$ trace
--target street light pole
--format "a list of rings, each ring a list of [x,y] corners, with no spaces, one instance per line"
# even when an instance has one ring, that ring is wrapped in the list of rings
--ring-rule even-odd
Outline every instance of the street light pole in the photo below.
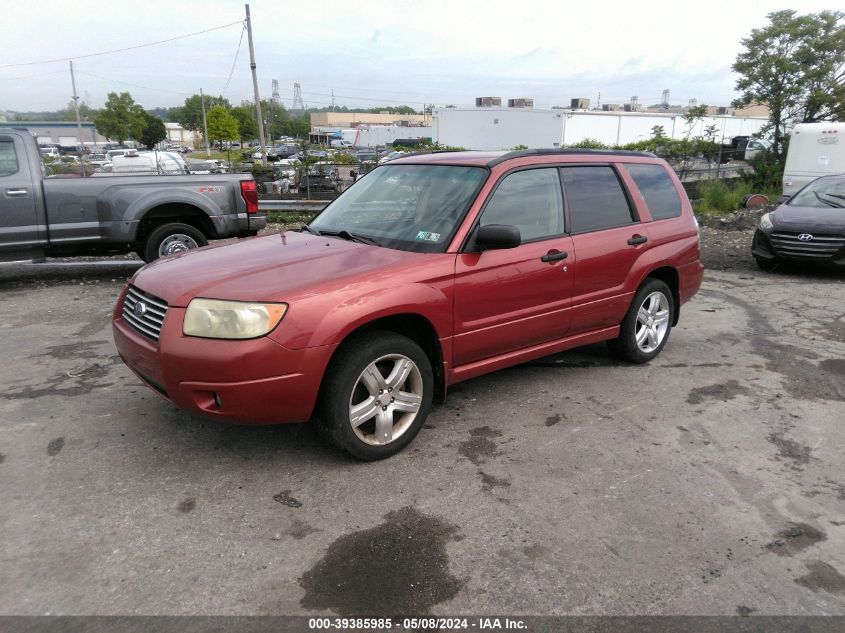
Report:
[[[250,64],[253,82],[257,124],[259,129],[259,141],[261,145],[261,155],[262,165],[267,166],[266,147],[264,125],[261,110],[260,99],[257,76],[251,23],[250,10],[249,4],[245,4],[248,41],[250,56]]]

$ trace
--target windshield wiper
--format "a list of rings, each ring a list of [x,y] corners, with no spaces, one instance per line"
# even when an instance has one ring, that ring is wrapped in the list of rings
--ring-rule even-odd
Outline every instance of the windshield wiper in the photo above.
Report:
[[[329,236],[335,236],[345,240],[352,241],[375,246],[382,246],[376,240],[362,235],[350,233],[348,230],[341,230],[339,231],[322,231],[320,235]]]
[[[827,205],[834,208],[842,208],[842,205],[837,204],[834,202],[824,199],[821,194],[815,191],[811,192],[816,196],[818,200]]]
[[[306,224],[301,227],[300,231],[304,230],[310,233],[318,236],[322,235],[320,231]]]

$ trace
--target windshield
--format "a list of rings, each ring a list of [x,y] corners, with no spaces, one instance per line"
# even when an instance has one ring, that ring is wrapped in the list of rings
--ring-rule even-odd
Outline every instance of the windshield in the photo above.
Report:
[[[486,169],[477,167],[429,165],[387,165],[376,169],[365,176],[338,198],[310,224],[311,228],[327,233],[343,231],[373,240],[381,246],[417,252],[443,252],[488,173]]]
[[[788,206],[796,206],[822,208],[845,208],[845,177],[837,178],[822,178],[815,181],[806,186],[788,201]]]

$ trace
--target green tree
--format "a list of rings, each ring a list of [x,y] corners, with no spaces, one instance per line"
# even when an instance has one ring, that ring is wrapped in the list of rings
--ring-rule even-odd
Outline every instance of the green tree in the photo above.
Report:
[[[161,119],[146,112],[144,112],[142,117],[144,122],[140,130],[139,136],[135,139],[148,149],[153,149],[156,145],[167,137],[166,127]]]
[[[226,141],[237,140],[239,137],[239,127],[237,119],[230,114],[224,106],[220,105],[215,105],[206,114],[209,141]]]
[[[187,98],[182,106],[172,109],[171,115],[186,129],[197,131],[202,130],[203,125],[202,112],[202,98],[199,93]],[[221,106],[227,111],[231,109],[229,101],[221,96],[216,97],[205,95],[204,98],[206,113],[212,108],[216,106]]]
[[[143,117],[144,112],[140,105],[136,104],[129,92],[116,93],[109,92],[104,108],[98,111],[94,118],[94,123],[98,132],[107,138],[119,142],[132,138],[138,139],[142,132],[145,121]]]
[[[741,95],[733,104],[738,107],[759,103],[766,105],[770,111],[766,132],[771,132],[773,139],[772,154],[775,159],[782,159],[787,127],[795,120],[812,121],[826,120],[842,115],[845,102],[845,12],[825,11],[817,14],[799,15],[794,10],[782,10],[768,14],[769,23],[763,27],[752,30],[750,36],[742,40],[744,50],[738,55],[732,68],[739,76],[735,86]]]
[[[244,105],[231,109],[231,115],[237,120],[239,132],[239,140],[249,139],[250,140],[257,138],[258,134],[258,127],[253,113],[254,109]]]
[[[97,113],[97,111],[89,106],[86,102],[80,99],[79,106],[80,119],[83,121],[91,121]],[[68,121],[76,121],[76,113],[73,100],[71,99],[68,104],[66,110],[61,112],[62,113],[61,120]]]

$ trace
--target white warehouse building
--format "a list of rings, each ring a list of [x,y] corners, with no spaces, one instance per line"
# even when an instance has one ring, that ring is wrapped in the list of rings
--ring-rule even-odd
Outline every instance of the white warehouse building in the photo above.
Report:
[[[432,123],[434,140],[440,144],[476,150],[502,150],[524,145],[530,148],[547,148],[568,146],[587,139],[597,140],[609,146],[625,144],[650,139],[653,126],[663,126],[665,136],[678,139],[688,136],[688,128],[682,114],[554,109],[477,107],[479,108],[443,108],[434,110]],[[730,139],[736,136],[750,136],[758,132],[767,122],[766,117],[711,115],[696,121],[691,131],[691,136],[702,136],[706,127],[716,124],[717,140]]]

